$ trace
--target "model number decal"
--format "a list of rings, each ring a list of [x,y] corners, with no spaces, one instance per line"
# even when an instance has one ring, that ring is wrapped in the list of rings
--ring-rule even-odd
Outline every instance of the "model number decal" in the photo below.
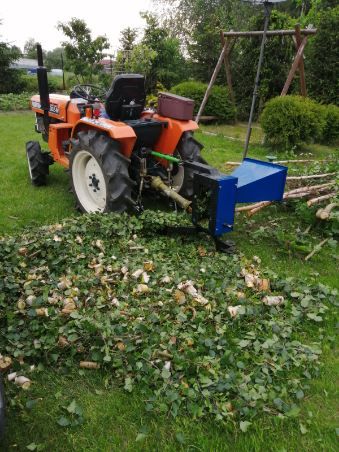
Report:
[[[50,104],[50,108],[49,111],[56,114],[59,114],[59,109],[58,105],[54,104]]]
[[[84,117],[80,120],[83,122],[86,122],[106,129],[111,129],[112,127],[112,125],[108,124],[105,123],[95,119]]]
[[[49,112],[50,110],[50,112],[55,114],[59,114],[59,108],[57,104],[50,104]],[[32,101],[32,107],[34,108],[41,109],[41,103],[36,101]]]

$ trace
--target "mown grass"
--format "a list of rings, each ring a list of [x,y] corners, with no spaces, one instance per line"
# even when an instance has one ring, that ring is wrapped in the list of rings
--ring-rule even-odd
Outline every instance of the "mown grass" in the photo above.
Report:
[[[32,443],[45,445],[46,450],[61,451],[149,451],[199,450],[204,451],[315,451],[334,451],[336,446],[336,429],[339,419],[335,416],[336,404],[336,382],[334,378],[338,363],[329,360],[325,370],[321,373],[321,377],[310,386],[310,396],[303,404],[300,418],[308,430],[307,434],[301,435],[298,419],[283,420],[267,416],[254,422],[249,431],[245,434],[230,426],[224,426],[212,420],[205,421],[197,420],[182,416],[174,420],[145,413],[143,400],[136,394],[127,394],[119,389],[105,389],[104,383],[105,375],[88,373],[85,378],[75,374],[64,376],[50,372],[43,372],[39,378],[35,378],[34,387],[29,395],[30,399],[39,399],[36,406],[18,417],[12,413],[9,419],[9,450],[23,450],[25,445]],[[63,429],[55,423],[62,413],[60,406],[67,406],[73,398],[83,407],[85,421],[84,425],[73,429]],[[139,433],[147,434],[142,441],[135,441]],[[180,433],[183,437],[183,443],[177,440]]]
[[[171,450],[234,451],[329,451],[336,450],[337,441],[335,428],[339,426],[337,412],[338,360],[333,350],[334,321],[305,333],[314,339],[321,334],[327,338],[319,379],[312,381],[306,398],[301,405],[301,413],[299,418],[284,420],[267,416],[255,420],[246,435],[231,425],[219,425],[214,420],[200,421],[181,416],[174,420],[166,417],[157,417],[144,411],[144,402],[138,393],[127,394],[120,389],[104,386],[109,375],[99,372],[88,372],[83,376],[74,371],[71,375],[49,369],[34,373],[34,383],[31,390],[20,394],[20,406],[9,408],[7,440],[3,450],[25,450],[27,445],[34,443],[48,450],[59,451]],[[25,154],[25,142],[38,137],[33,128],[34,118],[32,113],[0,114],[0,174],[2,182],[2,193],[0,199],[0,234],[19,233],[24,227],[57,222],[66,216],[76,215],[73,198],[68,189],[68,177],[62,168],[52,165],[48,187],[36,188],[31,186],[28,176]],[[261,226],[276,218],[283,224],[289,224],[292,234],[299,220],[291,217],[289,209],[274,207],[255,217],[254,222],[248,222],[239,216],[236,225],[236,231],[230,235],[239,250],[249,256],[256,254],[262,258],[263,265],[284,276],[297,276],[306,279],[325,283],[338,288],[337,268],[332,249],[324,247],[310,262],[305,263],[302,257],[285,251],[284,245],[277,245],[263,235],[256,239],[252,235]],[[198,133],[197,138],[205,144],[204,158],[221,169],[226,160],[241,160],[242,141],[224,139],[222,135],[235,133],[227,127],[219,127],[219,135],[213,136]],[[57,425],[56,421],[60,415],[60,407],[69,403],[74,398],[84,409],[85,423],[81,427],[65,429]],[[250,156],[263,157],[269,152],[257,143],[250,147]],[[314,157],[321,158],[333,152],[331,148],[313,146],[312,150]],[[35,407],[30,410],[25,407],[28,400],[37,400]],[[300,421],[308,431],[302,435],[300,428]],[[204,126],[203,131],[215,130],[214,126]],[[139,441],[135,441],[139,433],[147,434]]]
[[[27,226],[46,224],[57,221],[66,216],[75,215],[73,196],[68,192],[68,176],[62,167],[53,164],[51,168],[48,186],[39,188],[32,186],[29,180],[25,150],[25,143],[30,140],[39,140],[43,148],[47,149],[47,145],[41,140],[41,136],[34,131],[34,115],[29,112],[0,114],[0,176],[2,183],[2,194],[0,198],[0,233],[7,232],[16,232]]]

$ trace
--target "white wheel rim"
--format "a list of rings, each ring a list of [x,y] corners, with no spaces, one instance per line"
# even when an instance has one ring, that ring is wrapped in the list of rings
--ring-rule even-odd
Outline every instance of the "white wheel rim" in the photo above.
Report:
[[[106,205],[106,185],[104,175],[98,162],[88,151],[82,150],[75,155],[72,166],[72,176],[74,188],[79,201],[86,212],[104,212]]]
[[[179,192],[182,187],[184,180],[184,168],[181,164],[180,166],[179,164],[177,173],[173,176],[172,181],[172,189],[177,192]]]
[[[30,178],[32,181],[32,173],[29,157],[27,151],[26,154],[28,166]]]

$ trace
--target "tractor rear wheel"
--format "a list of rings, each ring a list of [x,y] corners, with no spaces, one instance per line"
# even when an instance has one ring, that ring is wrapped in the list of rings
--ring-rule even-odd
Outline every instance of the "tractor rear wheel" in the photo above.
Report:
[[[202,157],[200,152],[203,147],[193,136],[192,132],[184,132],[181,138],[177,147],[177,154],[181,159],[183,161],[189,160],[190,161],[202,163],[206,163]],[[191,199],[193,196],[194,186],[193,188],[194,170],[180,166],[176,167],[178,168],[174,168],[173,185],[173,189],[179,193],[182,196],[186,198]]]
[[[47,179],[49,172],[49,166],[53,163],[53,159],[48,152],[43,153],[40,146],[39,142],[35,141],[30,141],[26,143],[26,153],[27,159],[30,178],[33,185],[38,186],[46,185]]]
[[[132,198],[132,191],[135,184],[129,176],[128,169],[131,161],[120,152],[120,144],[104,134],[94,130],[78,132],[77,139],[72,140],[72,150],[70,156],[70,172],[72,188],[77,200],[77,207],[83,212],[116,212],[120,213],[132,208],[135,204]]]

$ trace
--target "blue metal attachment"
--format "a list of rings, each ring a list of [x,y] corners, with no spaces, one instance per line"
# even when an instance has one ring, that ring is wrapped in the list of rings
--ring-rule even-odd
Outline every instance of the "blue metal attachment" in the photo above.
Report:
[[[213,227],[213,231],[215,236],[219,236],[227,232],[232,231],[234,222],[235,207],[237,190],[236,186],[237,180],[235,177],[229,176],[222,176],[217,180],[218,184],[218,195],[216,200],[215,219],[212,223]]]
[[[246,158],[240,166],[229,176],[216,172],[207,172],[208,166],[200,164],[200,170],[205,169],[203,174],[196,173],[194,176],[194,194],[192,208],[192,220],[195,225],[201,229],[209,232],[212,236],[216,237],[233,230],[234,216],[236,203],[266,201],[278,201],[282,200],[284,191],[287,173],[287,168],[279,165],[248,158]]]
[[[287,173],[287,167],[254,159],[246,158],[240,166],[234,170],[231,175],[238,178],[236,201],[238,203],[268,201],[278,201],[282,200],[284,191]]]
[[[236,200],[236,189],[237,179],[231,176],[227,176],[219,173],[214,175],[206,174],[194,174],[194,194],[192,208],[192,223],[207,231],[213,236],[219,236],[233,229],[235,204]]]

